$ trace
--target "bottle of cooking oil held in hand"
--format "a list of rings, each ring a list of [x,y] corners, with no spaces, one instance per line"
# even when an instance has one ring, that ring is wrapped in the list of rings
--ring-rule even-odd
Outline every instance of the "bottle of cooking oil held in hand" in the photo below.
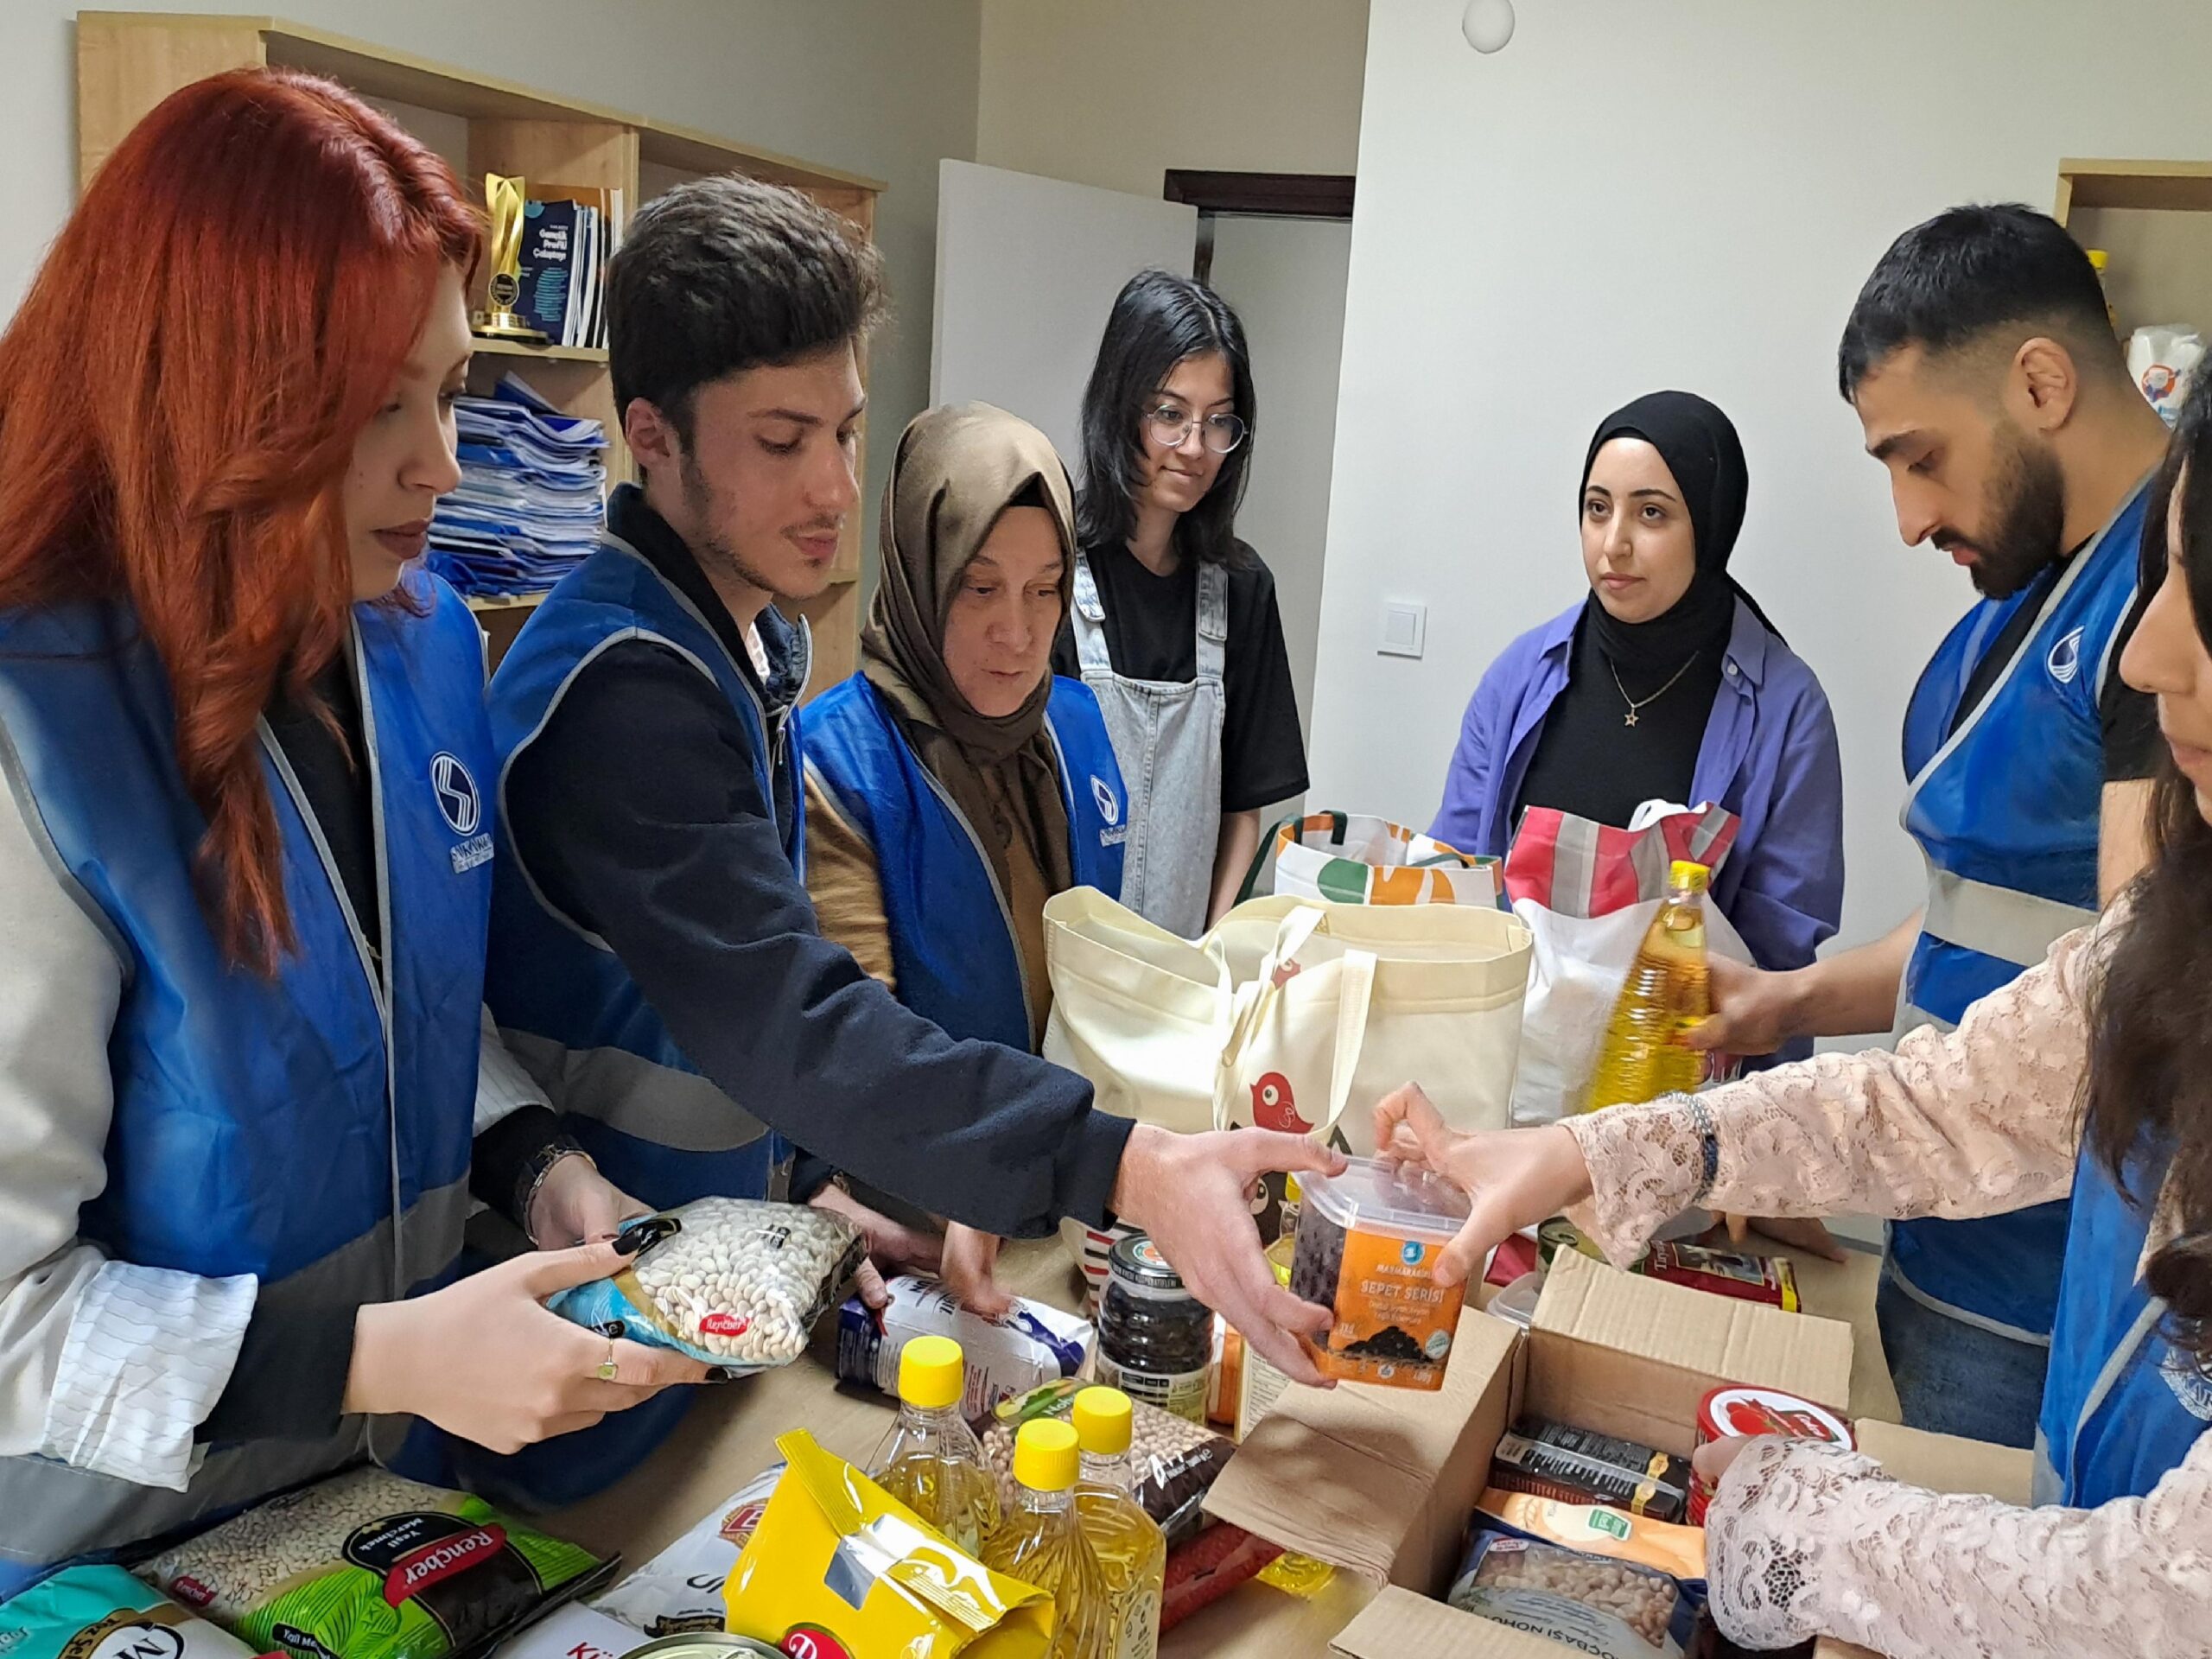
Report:
[[[1685,1045],[1686,1034],[1712,1013],[1703,905],[1709,878],[1707,867],[1686,860],[1672,863],[1668,895],[1645,936],[1613,1009],[1583,1110],[1644,1102],[1666,1094],[1694,1090],[1705,1077],[1706,1056]]]
[[[1111,1621],[1104,1580],[1097,1557],[1078,1523],[1075,1497],[1081,1470],[1077,1432],[1066,1422],[1041,1418],[1023,1425],[1017,1438],[1013,1468],[1016,1491],[1014,1504],[985,1542],[982,1560],[988,1567],[1050,1594],[1056,1608],[1056,1629],[1048,1659],[1110,1659]]]
[[[1081,1450],[1081,1473],[1075,1502],[1079,1529],[1098,1560],[1105,1588],[1111,1629],[1106,1652],[1115,1659],[1153,1659],[1157,1653],[1163,1600],[1166,1548],[1163,1531],[1132,1495],[1135,1473],[1132,1466],[1133,1413],[1129,1397],[1117,1389],[1093,1387],[1076,1395],[1071,1417]]]
[[[897,1421],[871,1460],[868,1472],[872,1479],[973,1558],[1000,1519],[997,1488],[977,1439],[961,1414],[965,1380],[963,1352],[957,1342],[940,1336],[923,1336],[907,1343],[899,1356],[899,1392],[901,1402]]]

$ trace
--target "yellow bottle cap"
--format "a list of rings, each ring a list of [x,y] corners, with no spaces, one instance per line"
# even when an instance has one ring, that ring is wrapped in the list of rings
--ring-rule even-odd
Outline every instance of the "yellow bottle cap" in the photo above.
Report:
[[[964,1390],[964,1357],[958,1343],[948,1338],[929,1334],[907,1342],[899,1354],[899,1395],[907,1404],[921,1410],[944,1409],[959,1403]]]
[[[1129,1452],[1133,1439],[1133,1412],[1130,1399],[1120,1390],[1103,1387],[1085,1388],[1075,1396],[1071,1412],[1071,1423],[1083,1452],[1096,1457],[1120,1457]]]
[[[1707,867],[1692,861],[1678,860],[1670,863],[1670,885],[1675,887],[1687,887],[1697,892],[1705,892],[1708,887],[1710,872]]]
[[[2109,256],[2107,251],[2100,249],[2086,249],[2087,257],[2093,268],[2101,274],[2107,270],[2109,263]]]
[[[1033,1421],[1022,1426],[1017,1440],[1013,1468],[1015,1481],[1023,1487],[1043,1493],[1069,1491],[1076,1484],[1080,1471],[1080,1452],[1077,1431],[1067,1423],[1051,1419]]]
[[[1287,1202],[1300,1202],[1301,1198],[1301,1190],[1300,1182],[1294,1173],[1285,1173],[1285,1198]]]

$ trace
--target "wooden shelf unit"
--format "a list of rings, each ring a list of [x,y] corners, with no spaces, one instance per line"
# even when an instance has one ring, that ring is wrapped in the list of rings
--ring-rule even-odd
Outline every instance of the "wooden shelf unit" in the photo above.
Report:
[[[2060,162],[2054,215],[2087,247],[2101,249],[2110,256],[2105,283],[2123,340],[2145,325],[2183,324],[2212,339],[2212,161],[2102,160],[2068,158]]]
[[[77,15],[78,174],[80,188],[130,128],[167,95],[194,80],[237,67],[288,67],[327,76],[367,98],[447,158],[480,206],[485,173],[519,174],[528,182],[622,188],[631,211],[681,181],[728,171],[796,187],[872,235],[880,181],[744,145],[718,135],[569,97],[267,16],[85,10]],[[609,479],[619,481],[633,474],[615,414],[607,351],[479,339],[470,389],[486,393],[504,372],[514,372],[564,411],[603,421],[609,438]],[[815,627],[817,663],[810,696],[848,676],[857,664],[861,515],[853,515],[826,594],[799,607]],[[472,601],[492,638],[495,661],[535,605],[533,599]]]

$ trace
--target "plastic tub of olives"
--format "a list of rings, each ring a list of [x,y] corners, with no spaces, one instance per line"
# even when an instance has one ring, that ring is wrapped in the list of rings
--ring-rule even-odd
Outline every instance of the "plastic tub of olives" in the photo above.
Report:
[[[1302,1205],[1289,1286],[1294,1295],[1332,1309],[1337,1317],[1324,1341],[1312,1344],[1318,1369],[1341,1380],[1423,1390],[1440,1389],[1464,1300],[1465,1286],[1439,1286],[1433,1276],[1438,1255],[1469,1217],[1469,1201],[1463,1191],[1427,1171],[1354,1158],[1342,1174],[1301,1176]]]

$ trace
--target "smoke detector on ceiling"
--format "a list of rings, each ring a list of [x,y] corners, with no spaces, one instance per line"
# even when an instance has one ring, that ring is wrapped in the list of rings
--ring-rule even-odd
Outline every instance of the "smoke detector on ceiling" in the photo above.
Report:
[[[1462,19],[1462,34],[1471,47],[1484,54],[1494,54],[1503,48],[1513,36],[1516,20],[1511,0],[1470,0]]]

